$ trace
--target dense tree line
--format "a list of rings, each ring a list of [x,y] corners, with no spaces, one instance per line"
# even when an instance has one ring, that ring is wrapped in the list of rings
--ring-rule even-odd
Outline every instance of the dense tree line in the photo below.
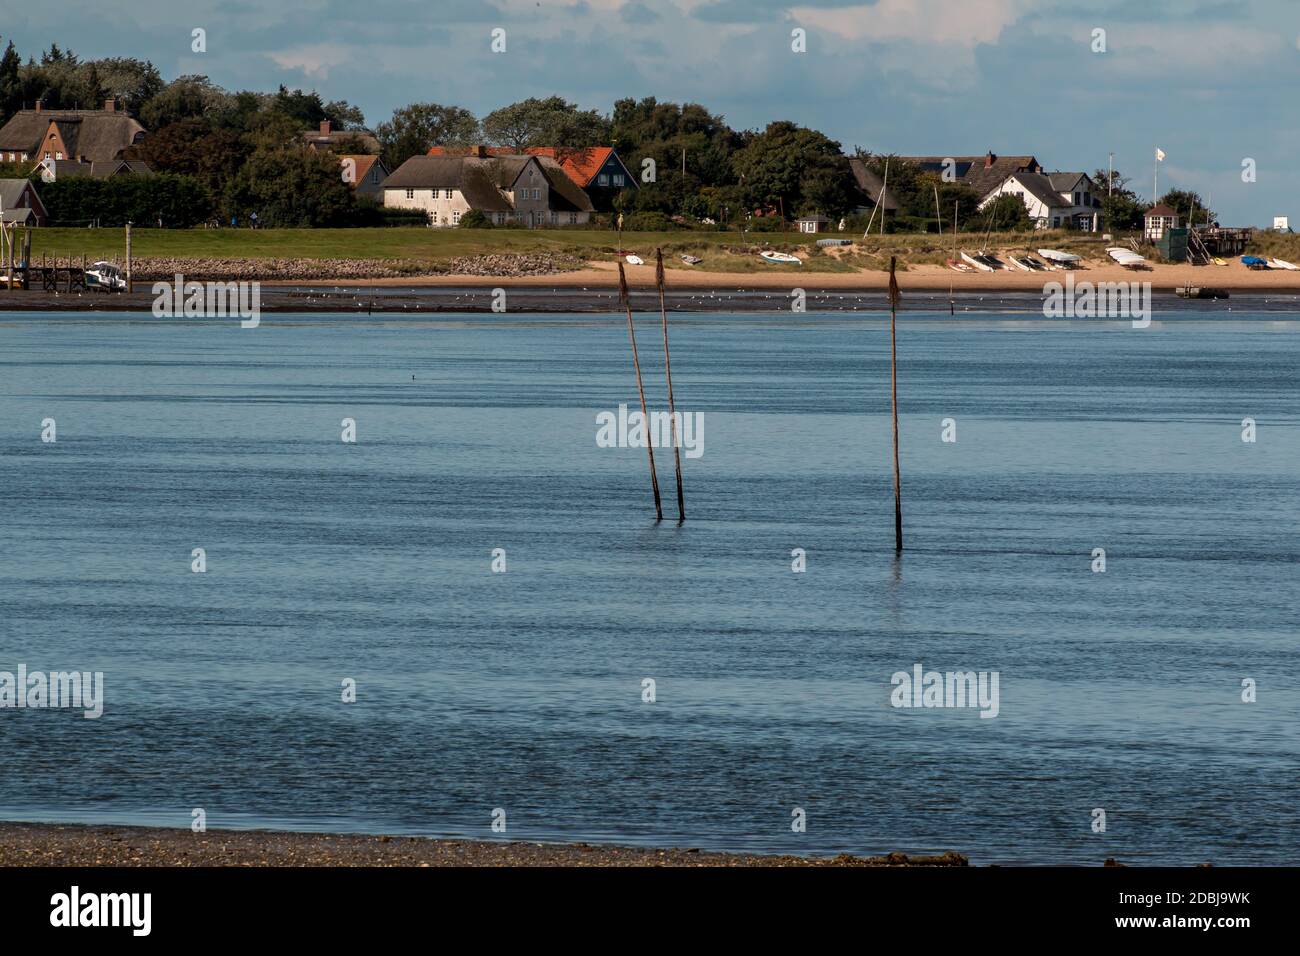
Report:
[[[56,45],[24,64],[11,42],[0,56],[0,122],[39,99],[45,108],[98,108],[109,96],[118,100],[151,131],[128,155],[195,184],[193,212],[163,218],[172,223],[207,218],[247,220],[253,212],[267,226],[322,226],[383,221],[380,214],[343,184],[335,157],[307,149],[301,134],[327,119],[346,135],[334,144],[337,152],[364,152],[377,139],[382,159],[391,170],[434,146],[465,146],[481,143],[512,148],[615,146],[638,184],[613,197],[614,208],[638,222],[659,226],[692,219],[767,229],[800,215],[817,213],[861,225],[852,212],[863,205],[841,144],[816,131],[782,120],[758,130],[736,130],[701,104],[660,102],[655,97],[617,99],[610,114],[581,108],[559,96],[524,99],[479,117],[459,106],[419,101],[399,108],[370,135],[361,111],[345,101],[324,102],[317,92],[281,88],[273,93],[223,90],[204,76],[185,75],[166,82],[151,63],[126,57],[84,61]],[[901,208],[889,228],[911,230],[951,229],[954,211],[961,230],[1030,228],[1023,205],[1004,199],[979,212],[975,191],[892,156],[857,151],[857,157],[880,176],[889,168],[889,191]],[[1116,231],[1139,226],[1144,206],[1117,172],[1103,204],[1103,221]],[[1195,193],[1172,193],[1165,199],[1184,215],[1194,211],[1202,222],[1207,212]],[[112,207],[117,210],[137,201],[134,185]],[[1099,171],[1094,178],[1104,194],[1108,174]]]

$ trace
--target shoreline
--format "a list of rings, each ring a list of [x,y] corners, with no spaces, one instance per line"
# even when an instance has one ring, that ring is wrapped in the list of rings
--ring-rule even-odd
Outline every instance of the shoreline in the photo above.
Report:
[[[585,843],[551,843],[259,830],[209,830],[197,834],[186,828],[0,822],[0,867],[62,867],[66,866],[171,867],[228,866],[283,867],[349,866],[380,867],[549,867],[554,866],[599,867],[969,867],[966,856],[949,850],[941,856],[909,856],[898,852],[869,858],[843,854],[825,857],[704,851],[692,848],[657,848]]]

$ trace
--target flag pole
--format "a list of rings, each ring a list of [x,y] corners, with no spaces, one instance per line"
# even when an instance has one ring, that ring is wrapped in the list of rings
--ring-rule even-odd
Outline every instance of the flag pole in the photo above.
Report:
[[[656,249],[656,278],[660,302],[670,422],[674,459],[679,517],[679,524],[684,523],[684,498],[680,458],[680,445],[672,381],[669,348],[668,325],[666,315],[665,286],[665,277],[661,247]]]

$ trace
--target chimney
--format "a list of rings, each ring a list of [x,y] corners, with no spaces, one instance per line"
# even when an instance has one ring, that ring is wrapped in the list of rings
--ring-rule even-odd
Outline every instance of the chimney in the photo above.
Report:
[[[38,113],[42,111],[42,100],[38,98],[35,102],[35,111]]]
[[[992,167],[997,157],[990,151],[986,153],[985,162],[985,168],[987,169]]]
[[[104,102],[104,111],[110,113],[115,112],[116,106],[116,100],[113,98],[107,98]]]
[[[482,145],[474,145],[470,151],[470,155],[479,158],[486,158],[487,154],[486,146]]]
[[[328,135],[331,133],[332,125],[331,120],[324,120],[320,122],[320,135]]]

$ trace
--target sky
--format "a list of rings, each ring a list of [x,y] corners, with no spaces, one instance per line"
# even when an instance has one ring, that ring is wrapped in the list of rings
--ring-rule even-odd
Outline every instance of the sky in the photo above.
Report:
[[[92,17],[80,0],[49,0],[36,4],[6,0],[0,32],[26,59],[55,42],[85,58],[132,56],[151,60],[166,77],[200,72],[227,89],[310,88],[361,107],[372,127],[408,102],[426,101],[462,106],[480,115],[525,97],[555,95],[607,113],[616,99],[630,96],[702,103],[737,128],[759,128],[778,118],[819,129],[846,148],[926,155],[1034,154],[1048,171],[1105,169],[1109,156],[1144,198],[1151,195],[1155,149],[1161,147],[1160,188],[1188,188],[1210,198],[1224,225],[1267,225],[1284,214],[1300,229],[1300,130],[1294,106],[1300,83],[1300,2],[1289,0],[812,0],[371,0],[97,0]],[[206,30],[207,52],[192,52],[192,30]],[[505,52],[492,52],[493,30],[505,30]],[[795,29],[806,32],[806,52],[793,51]],[[1253,159],[1254,182],[1242,180],[1245,161]]]

